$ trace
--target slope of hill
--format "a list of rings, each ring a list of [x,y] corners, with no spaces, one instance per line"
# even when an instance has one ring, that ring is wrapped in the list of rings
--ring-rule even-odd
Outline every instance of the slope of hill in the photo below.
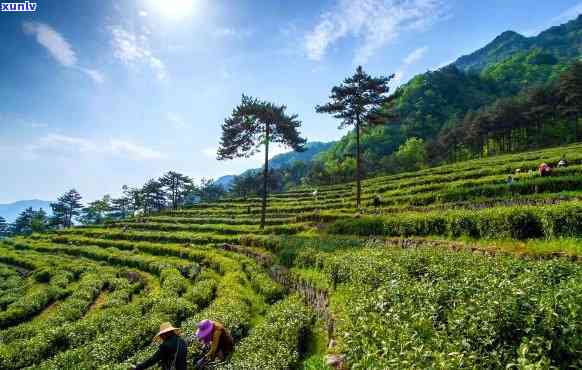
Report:
[[[329,142],[325,143],[321,142],[308,142],[305,148],[305,151],[301,152],[295,152],[293,151],[277,155],[272,158],[269,163],[270,167],[276,169],[291,165],[295,162],[298,161],[308,162],[312,160],[320,153],[330,148],[335,142]]]
[[[7,221],[7,222],[11,222],[15,220],[19,213],[26,209],[31,207],[35,210],[44,209],[47,213],[51,213],[50,202],[41,200],[25,200],[23,201],[18,201],[13,203],[7,204],[0,204],[0,217],[4,217]]]
[[[228,191],[231,187],[233,180],[234,182],[235,175],[224,175],[226,176],[222,176],[216,180],[216,184],[220,186],[224,189]]]
[[[321,153],[327,150],[333,146],[336,142],[329,142],[325,143],[321,142],[308,142],[304,152],[296,152],[292,151],[276,155],[271,158],[269,162],[269,167],[272,169],[278,169],[292,165],[294,162],[301,161],[305,163],[308,163],[312,161]],[[221,185],[225,190],[230,188],[235,177],[234,175],[228,175],[218,178],[216,182]],[[252,173],[260,173],[261,169],[259,167],[254,169],[250,169],[242,173],[241,175]]]
[[[582,299],[582,250],[582,211],[582,143],[566,147],[502,156],[371,179],[364,181],[365,210],[357,214],[354,208],[354,183],[321,187],[315,199],[309,187],[270,196],[266,229],[259,229],[259,199],[231,199],[109,223],[16,238],[0,243],[0,275],[5,278],[0,288],[0,331],[1,345],[0,368],[99,368],[130,369],[156,351],[150,341],[162,321],[178,322],[185,336],[194,336],[199,319],[222,321],[237,342],[231,361],[218,369],[256,369],[325,368],[326,344],[334,338],[330,356],[343,357],[349,368],[504,368],[516,364],[544,363],[544,368],[576,368],[581,363]],[[532,175],[541,160],[554,165],[565,151],[571,166],[555,170],[551,178]],[[453,237],[497,239],[483,245],[443,239]],[[196,358],[204,352],[200,344],[189,342],[189,352]],[[519,168],[520,172],[509,185],[506,176]],[[540,259],[520,258],[521,254],[544,256]],[[535,352],[524,355],[525,347],[535,346]],[[383,198],[374,205],[375,194]]]
[[[501,34],[490,43],[484,47],[468,55],[460,57],[452,64],[463,71],[480,72],[488,66],[501,62],[518,52],[527,52],[537,49],[546,54],[552,55],[560,61],[571,61],[582,54],[582,14],[578,18],[560,26],[556,26],[542,32],[538,36],[528,38],[513,31],[507,31]]]

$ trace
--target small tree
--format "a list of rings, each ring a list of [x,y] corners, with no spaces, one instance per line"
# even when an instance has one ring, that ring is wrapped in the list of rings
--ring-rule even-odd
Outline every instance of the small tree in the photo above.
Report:
[[[72,226],[74,217],[80,216],[80,211],[82,207],[81,201],[82,197],[75,189],[72,189],[67,192],[58,198],[56,203],[50,203],[53,213],[51,220],[51,223],[56,226],[61,225],[66,228]]]
[[[48,230],[49,226],[49,217],[48,219],[47,214],[42,208],[37,211],[34,211],[32,216],[31,223],[31,228],[32,232],[44,232]]]
[[[421,169],[426,164],[427,156],[426,148],[423,139],[413,137],[408,139],[406,142],[402,144],[394,154],[396,160],[401,171],[412,171]]]
[[[110,213],[111,217],[118,219],[125,219],[128,215],[131,210],[133,210],[130,189],[127,185],[123,185],[122,190],[122,194],[119,198],[115,198],[111,200],[111,206]]]
[[[261,223],[261,228],[265,227],[268,190],[269,162],[269,146],[271,142],[282,144],[290,147],[297,151],[303,151],[306,140],[301,138],[298,130],[301,125],[297,115],[287,115],[285,105],[280,106],[243,95],[241,103],[234,109],[231,116],[227,118],[222,126],[222,136],[217,155],[218,160],[232,159],[238,157],[248,157],[254,154],[264,145],[264,159]]]
[[[109,195],[105,195],[101,200],[94,201],[89,203],[86,207],[82,209],[82,215],[79,220],[82,223],[87,225],[90,224],[99,224],[103,222],[109,215],[112,209],[111,202],[111,198]]]
[[[214,181],[215,180],[211,178],[207,179],[202,177],[198,190],[201,201],[210,202],[216,201],[222,197],[226,192],[222,186]]]
[[[357,184],[356,201],[356,208],[360,209],[362,168],[361,143],[361,129],[366,125],[385,123],[388,119],[393,118],[385,111],[381,110],[382,106],[390,102],[393,99],[387,95],[389,92],[389,82],[394,76],[374,78],[364,72],[363,68],[359,66],[354,75],[346,79],[338,86],[333,87],[330,96],[330,102],[322,106],[316,106],[316,112],[331,114],[337,119],[341,119],[340,129],[349,126],[355,126],[356,142],[356,180]]]
[[[161,184],[165,187],[167,191],[174,210],[177,210],[182,203],[185,195],[188,188],[193,182],[190,178],[186,176],[176,172],[170,171],[162,176],[159,180]]]
[[[231,188],[229,192],[234,195],[242,198],[246,200],[248,196],[255,193],[258,188],[256,181],[256,177],[250,172],[243,174],[235,177],[232,184]]]

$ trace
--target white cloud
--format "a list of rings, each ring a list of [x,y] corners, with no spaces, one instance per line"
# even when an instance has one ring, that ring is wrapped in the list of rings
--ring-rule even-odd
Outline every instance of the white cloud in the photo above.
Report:
[[[43,151],[55,151],[78,152],[83,153],[97,151],[98,147],[97,145],[89,140],[82,138],[69,136],[58,134],[48,134],[38,140],[37,144],[34,144],[31,148],[34,152]]]
[[[218,28],[214,30],[213,34],[218,37],[225,37],[239,39],[243,39],[249,37],[253,35],[253,31],[250,29],[238,29],[227,27],[223,27],[225,28]]]
[[[166,68],[162,61],[156,57],[150,56],[149,61],[150,66],[155,72],[157,78],[162,81],[166,79],[167,75]]]
[[[416,49],[406,56],[403,62],[407,65],[410,65],[415,63],[422,59],[428,50],[428,46],[424,46]]]
[[[582,2],[579,3],[567,9],[551,20],[550,23],[555,24],[561,24],[576,18],[578,15],[582,14]]]
[[[166,115],[167,119],[174,127],[179,129],[184,128],[188,126],[184,119],[179,115],[175,113],[169,113]]]
[[[82,154],[107,154],[121,156],[130,159],[136,160],[161,159],[166,157],[163,153],[128,141],[124,141],[116,139],[112,139],[106,142],[98,142],[86,138],[70,136],[59,134],[49,134],[37,140],[37,142],[27,147],[26,151],[32,159],[41,155],[53,154],[57,155],[73,157]]]
[[[137,160],[157,159],[161,159],[166,157],[164,154],[158,151],[126,141],[116,140],[111,140],[109,149],[115,153]]]
[[[56,61],[65,67],[77,69],[88,75],[90,77],[97,83],[101,83],[104,81],[104,77],[102,73],[96,70],[79,67],[77,65],[77,56],[70,43],[59,33],[50,26],[46,24],[35,22],[23,22],[23,32],[26,34],[35,36],[38,43],[43,46]]]
[[[148,39],[145,34],[137,35],[127,30],[120,26],[111,27],[113,53],[115,57],[122,61],[125,65],[132,66],[141,63],[147,64],[155,72],[156,76],[159,80],[165,80],[167,76],[166,68],[163,62],[158,57],[154,56],[148,45]]]
[[[80,68],[80,70],[84,72],[86,74],[91,78],[93,79],[93,81],[100,84],[104,82],[106,80],[105,79],[104,75],[100,72],[96,70],[92,69],[84,68]]]
[[[148,13],[146,11],[142,10],[140,12],[139,10],[139,15],[143,17],[149,16],[148,15]]]
[[[204,156],[215,159],[217,155],[217,148],[206,148],[201,151]]]
[[[338,41],[349,36],[354,36],[360,42],[354,58],[354,63],[364,63],[378,50],[398,37],[402,31],[423,29],[442,17],[444,11],[444,6],[442,0],[363,0],[359,1],[347,0],[339,0],[333,9],[323,14],[319,22],[312,31],[307,34],[304,45],[308,57],[313,60],[318,61],[322,59],[329,48]]]
[[[68,41],[60,34],[47,24],[32,22],[23,22],[23,31],[27,34],[35,36],[38,43],[45,47],[49,52],[53,58],[55,58],[58,62],[64,66],[70,67],[76,65],[77,61],[77,58],[75,53]]]
[[[574,19],[582,13],[582,2],[578,3],[565,10],[556,16],[550,19],[546,22],[533,28],[523,30],[522,29],[520,33],[528,37],[532,37],[537,35],[541,32],[545,30],[550,27],[560,25],[565,23]]]

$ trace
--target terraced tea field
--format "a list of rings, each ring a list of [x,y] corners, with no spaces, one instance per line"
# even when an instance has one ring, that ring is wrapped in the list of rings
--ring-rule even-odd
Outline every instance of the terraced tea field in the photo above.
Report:
[[[151,341],[161,322],[170,321],[181,328],[186,337],[193,336],[197,321],[207,318],[223,322],[237,341],[231,362],[214,367],[225,369],[326,369],[324,357],[331,354],[344,359],[344,366],[356,369],[421,368],[582,368],[582,241],[582,144],[494,158],[367,180],[363,186],[365,210],[355,212],[354,183],[318,188],[300,188],[270,197],[267,226],[261,230],[259,199],[231,199],[89,227],[81,227],[7,240],[0,247],[0,369],[128,369],[156,351]],[[566,153],[570,164],[546,178],[527,175],[542,162],[555,163]],[[193,359],[202,353],[201,345],[192,340],[188,352]],[[520,168],[511,185],[505,180]],[[373,205],[374,196],[381,196],[380,204]]]

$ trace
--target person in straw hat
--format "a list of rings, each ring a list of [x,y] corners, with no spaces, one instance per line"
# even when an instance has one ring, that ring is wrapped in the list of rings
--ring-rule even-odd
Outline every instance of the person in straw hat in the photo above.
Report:
[[[208,353],[197,362],[197,366],[201,367],[209,361],[213,361],[216,359],[223,361],[232,353],[234,346],[234,340],[228,331],[221,323],[210,320],[202,320],[197,325],[196,335],[199,341],[206,345],[210,346]]]
[[[159,364],[163,370],[187,370],[187,344],[180,336],[177,328],[173,327],[171,323],[161,323],[159,333],[153,338],[157,341],[161,342],[157,352],[147,360],[134,368],[136,370],[146,369],[157,364]]]

